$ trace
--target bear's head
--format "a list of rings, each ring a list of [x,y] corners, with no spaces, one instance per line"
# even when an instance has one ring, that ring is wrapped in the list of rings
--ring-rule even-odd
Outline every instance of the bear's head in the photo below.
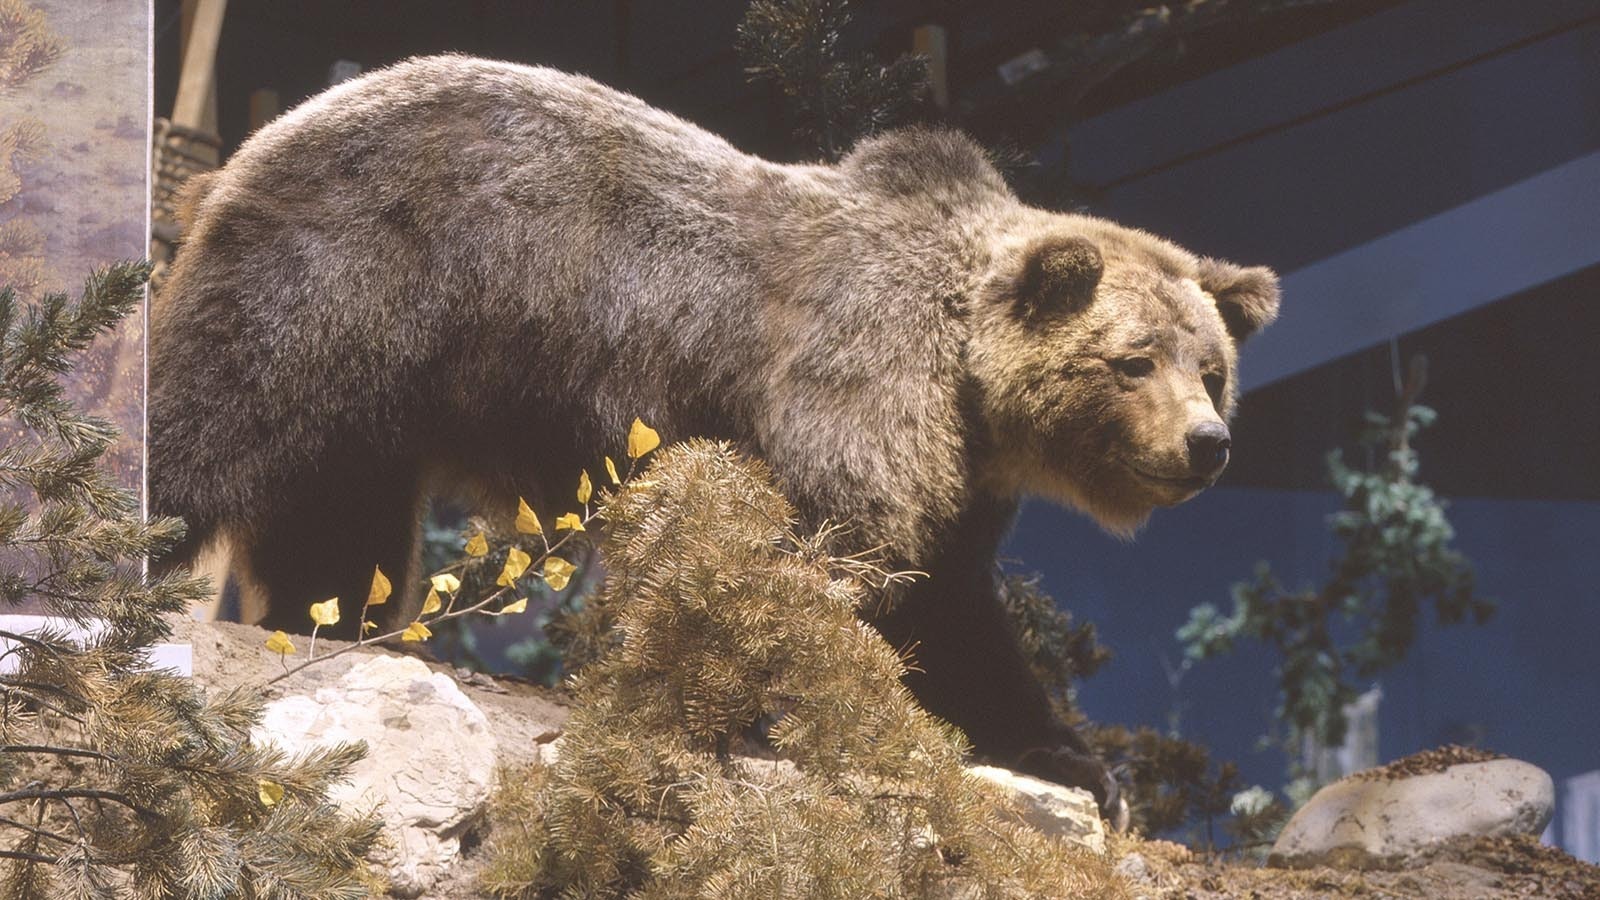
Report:
[[[1227,463],[1231,447],[1228,423],[1236,399],[1236,347],[1275,317],[1279,301],[1278,280],[1272,271],[1197,257],[1151,235],[1085,217],[1051,216],[1047,226],[999,254],[1000,262],[969,313],[968,366],[980,396],[977,406],[989,432],[997,489],[1015,495],[1036,494],[1083,510],[1112,534],[1131,535],[1157,507],[1179,504],[1214,483]]]

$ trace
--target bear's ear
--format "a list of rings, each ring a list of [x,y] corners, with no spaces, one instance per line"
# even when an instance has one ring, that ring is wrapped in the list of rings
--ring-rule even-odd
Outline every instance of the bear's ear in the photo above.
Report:
[[[1090,303],[1102,275],[1104,266],[1102,254],[1094,243],[1082,237],[1056,237],[1039,241],[1031,247],[1018,284],[1017,302],[1019,310],[1029,314],[1042,311],[1078,308]]]
[[[1212,258],[1202,258],[1199,264],[1197,280],[1201,288],[1213,297],[1230,335],[1238,342],[1242,342],[1275,319],[1278,313],[1280,294],[1278,276],[1267,267],[1243,267]]]

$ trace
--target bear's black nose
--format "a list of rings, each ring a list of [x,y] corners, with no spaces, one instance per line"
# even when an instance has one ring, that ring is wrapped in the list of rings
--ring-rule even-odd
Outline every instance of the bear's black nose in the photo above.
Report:
[[[1231,445],[1230,434],[1226,426],[1219,422],[1206,422],[1197,426],[1188,434],[1187,439],[1191,469],[1196,475],[1208,477],[1218,474],[1228,461],[1229,449]]]

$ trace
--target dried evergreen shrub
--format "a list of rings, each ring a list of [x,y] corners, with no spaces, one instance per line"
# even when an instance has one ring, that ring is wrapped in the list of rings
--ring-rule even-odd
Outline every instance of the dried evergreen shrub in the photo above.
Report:
[[[793,531],[794,514],[761,465],[740,458],[724,444],[694,442],[664,451],[641,480],[627,484],[605,501],[607,577],[592,608],[609,623],[609,648],[574,677],[575,705],[554,766],[507,774],[495,805],[485,888],[500,897],[570,896],[812,898],[963,896],[1004,897],[1122,897],[1126,892],[1105,858],[1036,833],[963,769],[965,749],[960,733],[920,711],[900,681],[904,662],[857,614],[871,584],[885,576],[868,561],[830,556],[827,532],[802,537]],[[769,723],[766,745],[748,739],[757,723]],[[766,752],[776,760],[753,760],[739,751]]]
[[[49,66],[60,56],[64,48],[59,38],[50,30],[45,14],[22,0],[0,0],[0,95],[4,95],[32,78]]]
[[[44,146],[44,128],[42,123],[34,119],[23,119],[0,127],[0,204],[8,203],[20,192],[21,184],[17,171],[18,164],[30,162],[38,158]]]
[[[0,223],[0,284],[8,285],[16,292],[30,294],[37,288],[43,277],[43,264],[44,236],[32,222],[23,217]]]
[[[262,900],[352,900],[369,895],[364,855],[378,834],[375,820],[345,816],[329,803],[326,792],[364,752],[360,745],[346,745],[292,758],[249,741],[262,706],[260,695],[238,691],[209,695],[190,680],[148,666],[148,650],[172,634],[166,617],[210,594],[205,582],[182,573],[146,579],[141,560],[170,548],[183,534],[176,519],[142,519],[136,496],[112,482],[101,461],[118,436],[110,422],[83,415],[66,401],[60,383],[77,354],[139,305],[148,271],[143,264],[120,264],[94,275],[77,303],[58,293],[22,308],[10,289],[0,290],[0,427],[9,439],[0,449],[0,611],[21,604],[59,618],[60,625],[40,634],[0,629],[0,721],[0,898],[258,898]]]
[[[44,14],[19,0],[0,0],[0,99],[39,75],[58,59],[64,47],[49,29]],[[13,218],[0,224],[0,284],[8,285],[25,294],[30,293],[42,279],[43,236],[32,223],[22,218]],[[19,164],[37,159],[44,147],[44,126],[33,118],[0,122],[0,205],[14,200],[22,186],[18,171]]]

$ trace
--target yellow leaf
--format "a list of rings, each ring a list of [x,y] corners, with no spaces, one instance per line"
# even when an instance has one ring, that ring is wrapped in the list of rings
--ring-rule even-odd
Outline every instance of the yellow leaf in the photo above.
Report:
[[[522,533],[537,535],[542,535],[542,528],[537,516],[525,500],[519,497],[519,508],[515,524],[516,529]]]
[[[460,581],[458,577],[449,573],[431,576],[431,585],[434,590],[453,595],[460,589]]]
[[[385,604],[392,591],[391,581],[381,572],[381,568],[375,566],[374,574],[369,591],[367,605],[372,606]]]
[[[585,531],[581,518],[576,513],[568,513],[557,518],[555,526],[557,530],[562,530]]]
[[[340,621],[339,598],[334,597],[320,603],[312,604],[309,609],[310,615],[315,624],[322,626],[332,626]]]
[[[271,808],[281,801],[284,795],[284,789],[282,785],[266,779],[258,779],[258,797],[263,806]]]
[[[513,547],[509,551],[503,570],[497,581],[499,586],[512,586],[525,571],[531,560],[528,554],[517,548]]]
[[[362,621],[362,628],[363,632],[374,630],[378,627],[377,624],[371,621]]]
[[[419,621],[413,621],[405,630],[401,636],[401,640],[411,642],[418,641],[422,641],[432,636],[432,632],[423,624]]]
[[[430,614],[439,611],[442,607],[442,601],[436,589],[430,589],[425,599],[424,604],[419,614],[424,615]]]
[[[280,630],[273,633],[264,644],[269,651],[282,655],[295,653],[296,649],[286,633]]]
[[[587,504],[592,494],[592,487],[590,479],[586,469],[581,470],[580,479],[576,494],[579,504]]]
[[[488,550],[488,544],[484,535],[480,532],[473,534],[466,543],[465,547],[465,551],[469,556],[476,557],[484,556]]]
[[[612,459],[608,455],[604,459],[605,466],[613,485],[620,485],[621,483],[616,466]]]
[[[505,606],[497,612],[500,614],[510,614],[521,613],[527,610],[527,598],[520,598],[519,599]]]
[[[545,559],[543,571],[543,577],[551,589],[559,591],[564,589],[569,582],[571,576],[576,570],[575,566],[565,560],[558,557],[551,556]]]
[[[660,440],[658,433],[636,418],[631,426],[628,438],[628,454],[630,458],[637,459],[647,454],[659,446]]]

